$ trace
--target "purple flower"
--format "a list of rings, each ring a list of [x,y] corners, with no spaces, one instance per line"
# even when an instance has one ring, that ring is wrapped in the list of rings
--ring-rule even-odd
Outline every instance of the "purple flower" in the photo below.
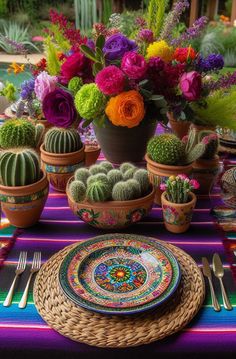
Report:
[[[211,54],[205,58],[199,57],[199,59],[197,65],[197,69],[202,72],[207,72],[219,70],[223,68],[224,67],[224,63],[223,56],[219,54]]]
[[[29,100],[33,98],[34,88],[35,84],[35,80],[33,79],[29,79],[31,80],[25,80],[21,85],[21,90],[20,95],[23,100]]]
[[[183,42],[186,42],[198,37],[204,29],[207,24],[208,20],[209,19],[205,16],[202,16],[194,22],[194,24],[189,28],[178,38],[174,39],[171,41],[171,45],[173,45],[176,47],[180,46]]]
[[[118,60],[122,58],[125,53],[129,51],[133,51],[137,50],[137,45],[134,41],[130,40],[123,35],[119,33],[118,33],[111,36],[107,39],[103,48],[103,51],[105,55],[105,58],[109,61]]]
[[[211,80],[207,81],[204,85],[204,88],[208,91],[213,91],[221,89],[225,89],[229,88],[234,85],[236,85],[236,71],[232,73],[228,73],[220,77],[219,79],[215,80]]]
[[[53,125],[66,128],[71,126],[76,119],[77,115],[76,110],[74,104],[73,98],[70,93],[58,88],[51,92],[46,95],[43,101],[43,111],[44,115],[48,122],[52,123]]]
[[[153,42],[154,40],[153,32],[151,30],[147,29],[143,29],[141,30],[140,30],[137,36],[137,38],[140,42],[141,41],[148,43],[148,44]]]
[[[95,50],[95,44],[93,40],[91,39],[87,39],[87,44],[86,44],[90,49]]]

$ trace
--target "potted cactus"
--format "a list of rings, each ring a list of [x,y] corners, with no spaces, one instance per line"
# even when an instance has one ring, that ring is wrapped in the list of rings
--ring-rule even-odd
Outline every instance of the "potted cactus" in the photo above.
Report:
[[[212,131],[207,131],[206,130],[198,132],[198,142],[203,140],[206,146],[206,149],[203,155],[193,163],[193,172],[194,176],[200,184],[200,189],[196,192],[199,194],[209,194],[213,186],[217,176],[219,172],[219,156],[216,154],[218,153],[219,141],[218,135]]]
[[[95,227],[105,229],[120,229],[133,224],[142,219],[151,209],[155,192],[150,184],[147,171],[136,167],[129,163],[123,163],[119,169],[115,169],[110,163],[105,161],[98,165],[94,165],[89,168],[81,168],[76,171],[73,178],[71,178],[67,185],[67,193],[69,205],[75,215],[76,215],[85,222]]]
[[[196,138],[197,134],[195,129],[191,129],[188,136],[184,137],[182,141],[176,136],[172,134],[163,134],[152,138],[149,142],[147,148],[147,153],[145,158],[147,162],[147,170],[148,170],[151,183],[156,187],[155,203],[161,205],[161,195],[160,184],[168,178],[169,176],[181,173],[188,175],[192,174],[192,163],[203,155],[206,148],[206,145],[203,140],[200,143],[196,142]]]
[[[58,191],[65,192],[67,182],[73,174],[76,169],[84,165],[85,155],[84,150],[84,146],[81,141],[77,130],[71,128],[67,128],[53,127],[46,133],[44,141],[40,148],[41,152],[42,168],[47,174],[50,183],[54,189]]]
[[[161,189],[164,191],[161,196],[161,201],[162,205],[163,213],[164,224],[167,230],[173,233],[182,233],[188,230],[191,222],[192,217],[192,213],[196,203],[196,195],[191,191],[199,188],[199,183],[194,179],[190,180],[187,176],[183,174],[178,175],[169,177],[166,182],[161,184]]]
[[[22,228],[30,227],[38,221],[42,212],[48,195],[49,185],[45,174],[40,169],[40,163],[38,155],[34,150],[26,148],[15,148],[0,152],[0,199],[2,210],[12,225]]]

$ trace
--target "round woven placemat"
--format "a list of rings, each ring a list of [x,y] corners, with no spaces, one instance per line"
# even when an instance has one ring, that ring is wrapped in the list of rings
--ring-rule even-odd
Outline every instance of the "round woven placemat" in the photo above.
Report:
[[[195,262],[190,256],[180,249],[172,245],[158,240],[163,245],[170,249],[174,254],[179,262],[182,273],[181,283],[170,301],[150,312],[144,312],[136,315],[128,316],[110,316],[92,312],[77,306],[65,296],[59,284],[58,276],[60,265],[65,256],[78,244],[74,244],[67,247],[62,250],[49,259],[42,267],[37,276],[34,287],[34,299],[36,307],[39,313],[49,326],[61,334],[75,341],[98,347],[128,347],[151,343],[177,332],[187,325],[197,313],[201,307],[205,296],[205,287],[203,278],[200,270]]]

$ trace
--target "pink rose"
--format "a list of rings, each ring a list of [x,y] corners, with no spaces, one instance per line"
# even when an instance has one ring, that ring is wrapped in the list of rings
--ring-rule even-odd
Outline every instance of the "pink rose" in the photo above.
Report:
[[[76,76],[83,78],[83,80],[90,78],[91,78],[92,74],[92,71],[91,64],[90,60],[85,57],[82,53],[78,52],[75,53],[71,55],[72,56],[67,57],[66,61],[62,64],[61,69],[61,74],[64,79],[68,82],[72,78]]]
[[[192,72],[185,73],[181,76],[180,81],[180,88],[184,97],[189,101],[195,101],[199,99],[200,97],[202,86],[202,81],[201,76],[198,72],[194,71],[190,71]]]
[[[143,78],[146,73],[147,69],[147,64],[143,56],[136,53],[136,52],[131,51],[124,54],[126,55],[123,56],[121,64],[121,68],[126,75],[131,79],[135,80],[139,80]]]
[[[55,76],[50,76],[46,71],[42,71],[36,78],[35,81],[34,90],[37,98],[42,102],[46,96],[47,95],[51,92],[55,90],[57,82],[57,77]]]

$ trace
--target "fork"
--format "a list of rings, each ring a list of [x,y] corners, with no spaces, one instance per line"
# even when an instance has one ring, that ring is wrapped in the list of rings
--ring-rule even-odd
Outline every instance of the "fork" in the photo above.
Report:
[[[7,296],[3,304],[3,306],[8,307],[11,305],[14,291],[15,285],[20,274],[21,275],[23,273],[26,267],[27,253],[28,252],[20,252],[20,253],[16,270],[15,271],[15,277],[10,288]]]
[[[32,264],[29,277],[23,294],[21,299],[18,305],[19,308],[23,309],[26,307],[27,303],[27,299],[28,295],[29,287],[32,277],[34,274],[34,273],[38,272],[41,266],[41,252],[35,252],[34,255]]]

